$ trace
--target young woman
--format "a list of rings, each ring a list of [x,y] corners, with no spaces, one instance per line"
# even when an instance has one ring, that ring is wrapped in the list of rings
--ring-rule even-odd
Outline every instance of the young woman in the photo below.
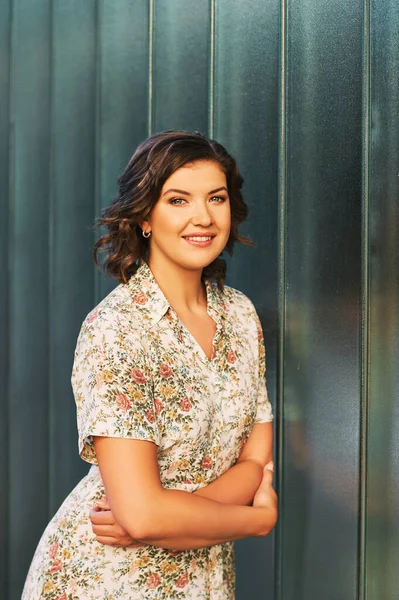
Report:
[[[226,266],[220,256],[225,249],[231,254],[235,242],[249,243],[238,234],[238,225],[246,218],[247,208],[241,196],[242,179],[232,158],[221,145],[199,134],[172,131],[154,135],[139,146],[119,180],[120,192],[99,221],[109,232],[96,243],[95,252],[106,250],[105,270],[121,283],[86,317],[78,338],[71,381],[77,406],[80,457],[92,464],[88,473],[66,499],[46,529],[33,559],[22,596],[23,600],[172,599],[230,600],[235,597],[233,541],[246,537],[268,535],[277,521],[277,498],[272,486],[272,413],[265,386],[265,358],[261,325],[251,301],[240,292],[224,285]]]

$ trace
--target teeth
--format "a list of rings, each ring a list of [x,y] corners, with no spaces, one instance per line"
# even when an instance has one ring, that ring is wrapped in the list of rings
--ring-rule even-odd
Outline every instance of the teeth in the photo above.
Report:
[[[208,241],[212,239],[212,237],[210,236],[197,236],[193,237],[186,237],[186,239],[193,241]]]

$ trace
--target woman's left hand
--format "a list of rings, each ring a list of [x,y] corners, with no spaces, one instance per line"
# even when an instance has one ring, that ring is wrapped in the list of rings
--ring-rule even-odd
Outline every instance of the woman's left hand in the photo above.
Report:
[[[141,547],[146,545],[133,539],[115,520],[112,512],[106,498],[104,498],[97,503],[96,507],[90,511],[90,520],[92,524],[92,529],[98,542],[107,545],[119,547]]]

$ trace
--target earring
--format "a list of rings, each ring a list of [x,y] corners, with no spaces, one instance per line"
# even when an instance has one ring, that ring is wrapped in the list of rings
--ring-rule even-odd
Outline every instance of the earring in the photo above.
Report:
[[[142,234],[144,238],[148,239],[151,235],[151,231],[147,232],[146,233],[143,229],[142,232]]]

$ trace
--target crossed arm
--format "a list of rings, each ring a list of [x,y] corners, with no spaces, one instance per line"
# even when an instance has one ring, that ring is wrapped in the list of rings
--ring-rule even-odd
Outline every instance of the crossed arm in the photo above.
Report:
[[[252,430],[250,435],[240,454],[237,463],[212,483],[196,491],[195,494],[201,496],[226,504],[247,505],[252,505],[255,494],[262,480],[265,465],[273,460],[273,436],[272,423],[256,424]]]
[[[100,512],[94,509],[90,516],[98,541],[113,545],[125,545],[115,542],[115,531],[121,531],[134,540],[170,549],[187,549],[198,548],[246,537],[267,535],[275,525],[277,518],[277,501],[272,485],[272,473],[263,467],[272,460],[272,423],[256,424],[235,465],[211,484],[198,490],[194,494],[177,490],[165,490],[160,482],[155,445],[150,442],[97,437],[93,440],[111,511]]]

